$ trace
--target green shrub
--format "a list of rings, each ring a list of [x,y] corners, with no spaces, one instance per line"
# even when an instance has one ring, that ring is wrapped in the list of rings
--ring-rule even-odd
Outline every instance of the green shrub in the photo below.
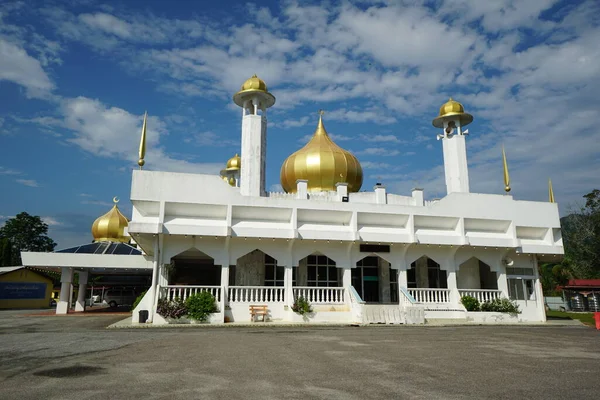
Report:
[[[132,311],[136,308],[143,298],[147,292],[147,290],[143,292],[137,297],[132,306]]]
[[[157,306],[157,313],[162,316],[166,318],[171,318],[176,319],[180,318],[185,315],[187,312],[185,303],[178,297],[171,301],[165,298],[159,299]]]
[[[515,301],[512,301],[506,298],[498,298],[493,300],[485,302],[481,304],[481,311],[501,312],[517,314],[521,313],[518,306]]]
[[[217,307],[215,303],[215,297],[211,293],[207,292],[201,292],[188,297],[185,303],[187,311],[187,315],[193,319],[203,322],[207,320],[210,314],[218,311]]]
[[[480,309],[480,302],[475,298],[471,296],[462,296],[461,298],[461,302],[464,307],[465,307],[467,311],[479,311]]]
[[[310,304],[304,297],[300,296],[301,297],[296,298],[294,303],[292,306],[292,310],[297,313],[301,315],[307,314],[313,312],[312,308]]]

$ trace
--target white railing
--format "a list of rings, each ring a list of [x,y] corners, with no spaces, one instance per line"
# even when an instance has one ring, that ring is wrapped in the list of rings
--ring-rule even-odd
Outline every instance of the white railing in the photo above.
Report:
[[[303,297],[310,303],[317,304],[338,304],[345,303],[344,293],[345,291],[343,287],[294,287],[293,290],[294,298]]]
[[[475,298],[481,303],[492,300],[497,299],[502,297],[502,291],[498,290],[476,289],[459,289],[459,293],[461,298],[464,296],[470,296]]]
[[[235,303],[233,302],[242,303],[266,302],[273,303],[283,303],[285,300],[285,294],[284,287],[246,286],[230,286],[228,299],[230,303]]]
[[[404,324],[424,324],[425,320],[424,316],[425,314],[425,307],[421,304],[417,304],[417,301],[409,291],[410,290],[403,287],[399,287],[400,292],[399,297],[399,305],[403,311]]]
[[[413,298],[419,303],[450,303],[450,289],[442,289],[420,288],[409,288],[408,291]]]
[[[221,302],[221,286],[199,286],[177,285],[168,285],[160,288],[161,298],[165,298],[169,300],[172,300],[176,298],[179,298],[185,301],[189,296],[199,293],[204,292],[208,292],[214,296],[217,302]]]

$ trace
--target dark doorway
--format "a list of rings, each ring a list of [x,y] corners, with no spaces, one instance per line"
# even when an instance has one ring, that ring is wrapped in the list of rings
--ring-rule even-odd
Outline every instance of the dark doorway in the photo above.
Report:
[[[352,284],[362,299],[366,302],[371,302],[375,303],[379,302],[379,288],[378,257],[372,256],[363,259],[357,263],[357,268],[352,268]]]

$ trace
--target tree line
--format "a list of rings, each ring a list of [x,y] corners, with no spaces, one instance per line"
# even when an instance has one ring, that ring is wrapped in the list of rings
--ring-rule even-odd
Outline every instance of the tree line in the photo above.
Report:
[[[561,219],[561,229],[565,254],[561,263],[548,263],[540,265],[540,276],[545,294],[550,295],[556,294],[556,287],[567,283],[569,279],[589,279],[600,278],[600,190],[596,189],[582,197],[586,200],[584,205]]]
[[[21,212],[14,217],[7,220],[5,224],[0,228],[0,266],[18,266],[22,265],[21,256],[21,251],[45,252],[50,252],[55,249],[56,244],[48,235],[48,225],[38,216],[32,216],[25,212]]]

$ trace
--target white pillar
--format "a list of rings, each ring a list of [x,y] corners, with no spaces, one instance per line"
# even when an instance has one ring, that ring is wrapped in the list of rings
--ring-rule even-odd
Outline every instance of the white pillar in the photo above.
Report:
[[[387,202],[386,190],[385,186],[381,185],[382,184],[378,184],[374,186],[375,198],[377,204],[386,204]]]
[[[349,288],[352,284],[351,275],[351,267],[347,267],[342,269],[343,273],[342,278],[343,285],[345,288]]]
[[[457,285],[457,278],[456,267],[453,262],[447,262],[445,268],[444,268],[447,272],[447,284],[450,291],[450,304],[457,305],[461,304],[459,291]]]
[[[338,201],[342,202],[344,197],[348,197],[348,183],[346,182],[337,182],[336,185],[337,197]]]
[[[291,307],[294,303],[293,288],[293,266],[284,266],[284,286],[285,306]]]
[[[245,196],[264,196],[265,192],[266,149],[266,143],[267,121],[265,115],[249,114],[243,116],[242,121],[241,167],[240,189],[240,193]],[[257,106],[253,105],[254,109]]]
[[[71,283],[73,279],[73,269],[68,267],[62,267],[61,270],[61,289],[60,294],[59,301],[56,308],[56,314],[67,314],[69,308],[69,304],[71,292]]]
[[[159,235],[154,236],[153,261],[153,266],[152,279],[150,289],[150,299],[152,299],[152,305],[148,311],[148,315],[147,322],[152,323],[158,300],[158,285],[159,261],[160,246],[159,245]]]
[[[424,206],[424,193],[422,188],[413,188],[412,191],[412,196],[414,203],[415,206]]]
[[[296,182],[297,187],[296,198],[299,199],[307,199],[308,197],[308,187],[307,189],[308,182],[307,180],[299,179]]]
[[[534,254],[532,257],[533,266],[535,278],[535,291],[537,306],[538,316],[540,321],[546,321],[546,317],[545,304],[542,286],[539,277],[538,263],[537,256]]]
[[[221,287],[223,292],[222,295],[222,302],[223,306],[227,306],[229,304],[228,301],[229,276],[229,265],[221,265]],[[224,313],[224,309],[220,311]]]
[[[87,286],[88,278],[88,271],[79,271],[78,276],[79,274],[79,284],[78,297],[75,306],[75,311],[81,312],[85,311],[85,298]]]
[[[509,298],[508,284],[507,281],[506,273],[506,269],[504,265],[500,265],[498,269],[497,276],[497,283],[498,291],[499,289],[502,293],[502,297]]]
[[[457,127],[454,134],[449,137],[442,138],[443,146],[443,150],[445,177],[448,194],[454,192],[469,192],[469,179],[468,172],[465,136],[461,134],[460,122],[456,119],[455,123]],[[444,123],[444,129],[447,127],[448,121]]]

